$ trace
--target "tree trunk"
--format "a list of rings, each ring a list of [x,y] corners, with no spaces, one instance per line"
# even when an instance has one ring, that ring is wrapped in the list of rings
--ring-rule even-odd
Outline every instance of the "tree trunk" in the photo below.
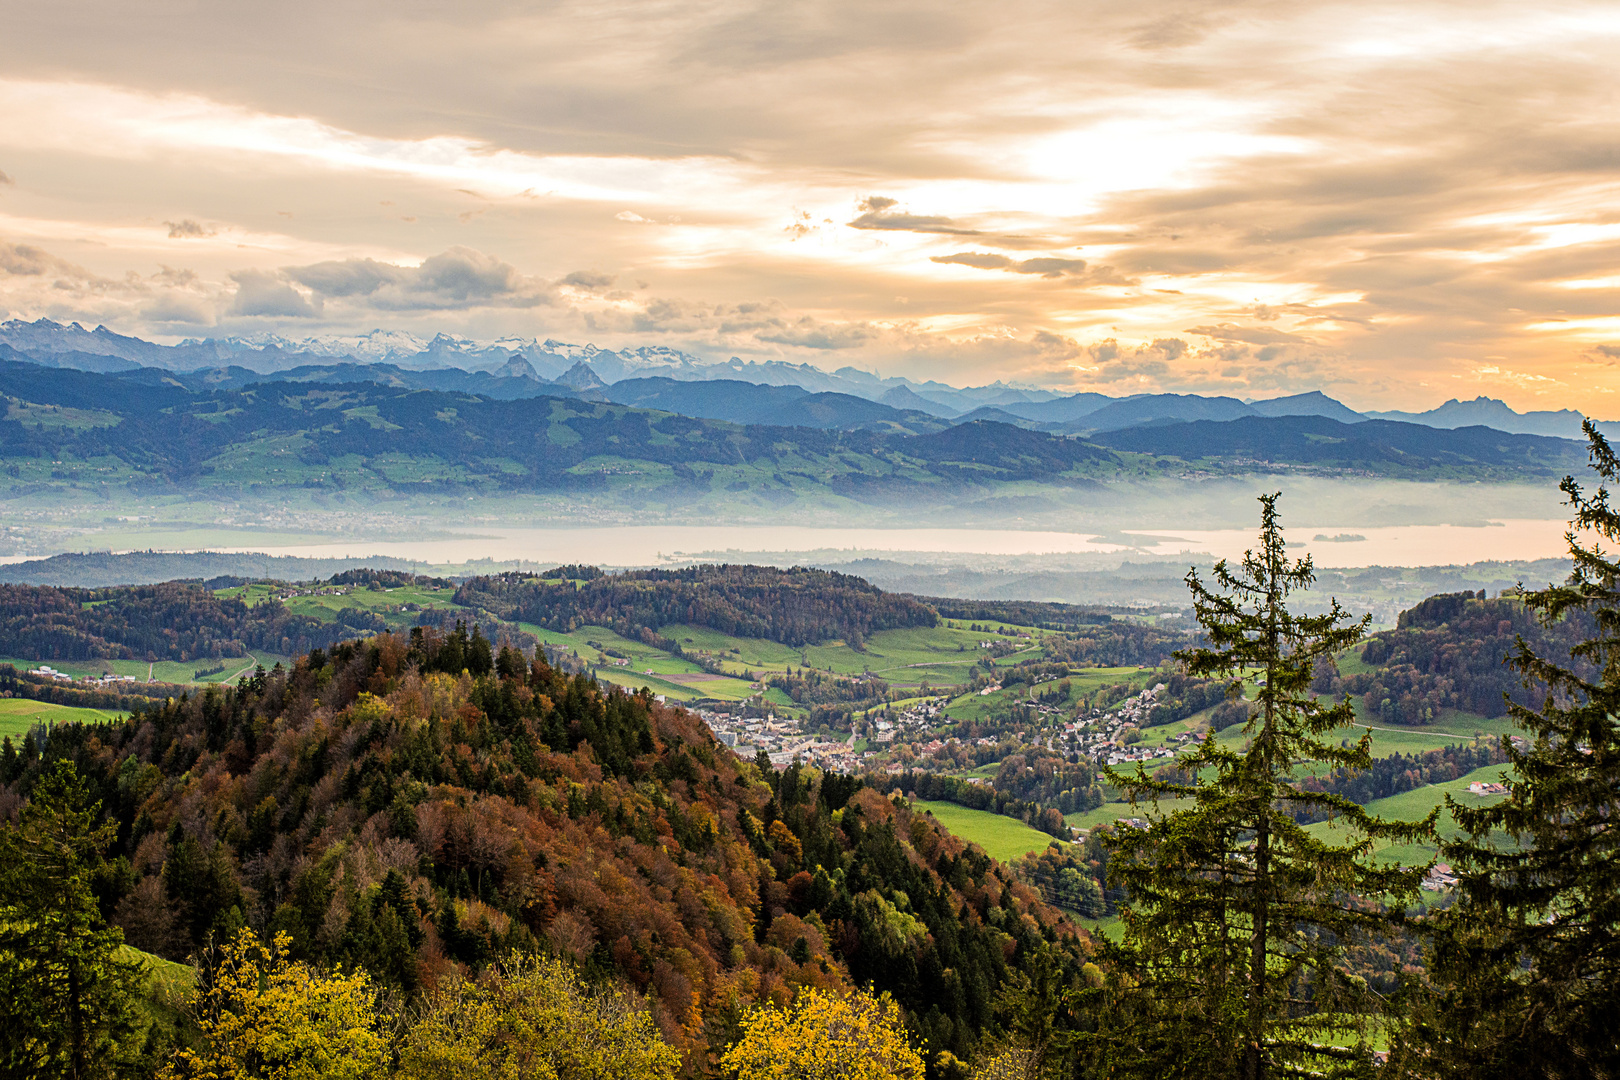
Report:
[[[1277,573],[1274,567],[1268,602],[1268,632],[1271,660],[1267,665],[1266,676],[1265,709],[1260,748],[1264,793],[1256,810],[1256,826],[1249,990],[1249,1028],[1245,1067],[1246,1080],[1265,1080],[1266,1073],[1263,1049],[1265,1011],[1268,914],[1269,910],[1269,821],[1275,764],[1273,758],[1276,677],[1275,661],[1279,654],[1279,611],[1283,599],[1277,588]]]
[[[87,1068],[81,978],[77,960],[70,960],[68,966],[68,1007],[70,1034],[70,1080],[82,1080],[87,1074]]]
[[[1262,1046],[1265,1011],[1268,906],[1266,892],[1269,857],[1268,807],[1263,810],[1258,823],[1255,852],[1255,902],[1252,916],[1249,1000],[1249,1035],[1245,1073],[1247,1080],[1265,1080]]]

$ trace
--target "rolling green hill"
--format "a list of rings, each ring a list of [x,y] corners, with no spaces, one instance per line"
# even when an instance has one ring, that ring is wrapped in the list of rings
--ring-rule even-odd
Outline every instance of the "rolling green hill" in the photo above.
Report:
[[[42,499],[73,492],[215,491],[262,496],[272,492],[410,495],[549,493],[771,511],[800,498],[870,507],[958,501],[968,492],[1090,487],[1100,479],[1183,476],[1189,462],[1227,472],[1289,469],[1426,479],[1538,479],[1578,466],[1582,449],[1571,441],[1472,429],[1453,431],[1385,421],[1346,425],[1320,417],[1283,417],[1130,429],[1087,440],[1031,431],[1004,422],[975,421],[937,430],[881,422],[868,430],[730,423],[571,397],[498,400],[465,392],[361,382],[263,382],[239,387],[148,371],[100,374],[0,360],[0,395],[7,403],[0,425],[0,464],[12,479],[12,496]]]

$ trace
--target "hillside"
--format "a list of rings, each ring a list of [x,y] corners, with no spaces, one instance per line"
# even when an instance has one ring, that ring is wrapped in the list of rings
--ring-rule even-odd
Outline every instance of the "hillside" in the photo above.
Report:
[[[744,492],[791,497],[798,491],[818,491],[860,500],[937,495],[941,490],[1029,478],[1054,479],[1080,461],[1109,460],[1108,453],[1043,436],[1013,458],[994,445],[998,432],[971,427],[942,444],[915,440],[903,426],[896,433],[734,425],[604,403],[546,397],[505,402],[457,393],[363,384],[260,383],[243,389],[190,390],[173,380],[54,370],[26,364],[0,363],[0,394],[12,399],[0,428],[0,450],[16,496],[93,485],[122,485],[133,491],[182,487],[262,490],[269,487],[408,494],[469,490],[497,492],[627,492],[684,497]]]
[[[847,430],[874,428],[912,434],[942,429],[947,424],[928,412],[915,408],[898,407],[845,393],[824,392],[813,393],[795,385],[760,385],[734,380],[685,381],[662,377],[627,379],[602,389],[602,397],[617,403],[678,413],[687,416],[758,425]]]
[[[1488,599],[1483,590],[1433,596],[1401,614],[1396,628],[1373,635],[1354,657],[1341,664],[1341,674],[1321,689],[1359,697],[1363,716],[1388,723],[1421,724],[1436,717],[1443,709],[1459,709],[1488,718],[1506,716],[1508,700],[1537,709],[1543,700],[1538,691],[1525,687],[1521,676],[1506,664],[1521,637],[1535,653],[1581,670],[1586,666],[1570,657],[1570,648],[1595,634],[1589,620],[1574,616],[1543,627],[1518,599],[1510,595]]]
[[[44,753],[74,760],[117,830],[113,873],[100,901],[133,946],[166,958],[183,957],[211,932],[242,924],[289,933],[297,957],[361,966],[405,997],[457,966],[476,970],[508,949],[544,947],[646,993],[665,1037],[685,1054],[689,1073],[706,1073],[746,1007],[805,985],[872,984],[897,996],[921,1045],[967,1057],[988,1025],[996,992],[1043,941],[1056,944],[1066,966],[1084,959],[1085,940],[1032,890],[928,818],[844,778],[743,762],[719,745],[692,714],[561,672],[509,650],[479,655],[465,636],[431,631],[410,640],[389,635],[316,653],[238,686],[160,702],[118,724],[56,727]],[[8,752],[0,763],[0,798],[12,806],[38,776],[39,759]]]
[[[365,626],[324,625],[317,619],[290,613],[277,604],[250,608],[237,599],[221,597],[198,583],[172,582],[158,585],[96,590],[0,585],[0,656],[42,660],[91,660],[190,661],[242,656],[253,648],[284,655],[328,644]],[[367,622],[356,614],[350,623]]]
[[[8,399],[0,428],[0,459],[12,498],[137,499],[143,495],[205,493],[260,500],[279,493],[296,497],[594,495],[636,503],[729,506],[770,513],[799,498],[883,508],[950,505],[974,493],[1019,490],[1015,485],[1085,487],[1102,480],[1185,476],[1188,465],[1231,473],[1295,469],[1391,477],[1519,480],[1568,471],[1582,456],[1577,443],[1470,428],[1453,431],[1380,421],[1347,425],[1322,417],[1286,417],[1128,428],[1081,440],[990,420],[954,424],[854,397],[804,395],[765,415],[779,426],[704,419],[569,396],[502,400],[470,393],[363,382],[260,382],[238,387],[149,369],[103,374],[0,360],[0,395]]]
[[[1092,441],[1119,451],[1173,456],[1189,462],[1289,463],[1391,476],[1553,477],[1580,469],[1585,463],[1584,446],[1572,441],[1532,435],[1512,435],[1480,426],[1445,430],[1422,425],[1379,420],[1348,424],[1323,416],[1283,416],[1173,423],[1094,434]]]
[[[585,624],[608,626],[625,637],[635,638],[674,624],[703,627],[728,635],[773,641],[794,647],[839,639],[857,644],[877,630],[934,626],[939,622],[936,612],[908,597],[886,594],[858,578],[826,571],[746,566],[705,566],[674,570],[631,571],[607,576],[597,574],[580,582],[513,575],[472,579],[456,591],[456,603],[492,611],[504,618],[567,632]]]
[[[26,584],[93,588],[120,585],[156,584],[183,579],[206,580],[225,577],[247,580],[304,581],[327,578],[358,566],[382,570],[406,571],[413,565],[405,560],[382,557],[355,559],[314,559],[242,553],[132,551],[115,554],[104,552],[67,553],[0,566],[0,581]]]

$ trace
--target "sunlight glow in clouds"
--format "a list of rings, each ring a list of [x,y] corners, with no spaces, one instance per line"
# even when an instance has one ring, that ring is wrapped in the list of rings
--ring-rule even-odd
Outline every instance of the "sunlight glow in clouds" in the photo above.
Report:
[[[1458,379],[1524,407],[1557,407],[1620,386],[1620,223],[1620,92],[1610,74],[1620,26],[1613,4],[1322,3],[1282,7],[1021,0],[1006,6],[812,0],[788,9],[747,0],[606,9],[574,0],[523,13],[479,0],[440,11],[291,1],[275,12],[64,0],[19,16],[0,46],[0,310],[13,317],[76,318],[167,338],[252,331],[359,332],[378,326],[489,337],[513,334],[871,368],[962,383],[1014,379],[1056,386],[1270,394],[1319,388],[1365,407],[1435,404],[1430,388]],[[247,281],[277,304],[243,303]]]
[[[0,113],[19,119],[3,136],[7,145],[28,149],[83,150],[110,157],[148,157],[159,154],[230,155],[254,163],[279,161],[287,170],[301,167],[386,174],[453,188],[468,186],[495,197],[530,196],[602,201],[634,201],[684,204],[687,192],[701,190],[734,197],[757,188],[761,178],[733,162],[712,158],[665,160],[626,157],[538,156],[513,152],[452,135],[413,140],[371,138],[304,118],[261,114],[187,95],[152,96],[91,84],[56,84],[0,80]]]

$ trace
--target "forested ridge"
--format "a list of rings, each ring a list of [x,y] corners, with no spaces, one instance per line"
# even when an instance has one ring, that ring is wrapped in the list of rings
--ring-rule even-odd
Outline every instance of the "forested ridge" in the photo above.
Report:
[[[767,639],[796,647],[840,638],[859,647],[866,637],[878,630],[936,626],[940,619],[933,609],[908,596],[886,593],[857,577],[818,569],[722,565],[666,570],[644,570],[597,576],[578,582],[530,578],[519,574],[469,580],[456,593],[456,602],[489,610],[502,617],[566,632],[583,625],[605,625],[630,638],[673,624],[700,626],[733,636]]]
[[[267,937],[284,933],[293,959],[360,968],[407,1000],[459,969],[475,973],[513,950],[563,956],[597,978],[618,977],[648,997],[658,1028],[695,1075],[711,1071],[752,1003],[786,1000],[801,988],[868,984],[895,995],[920,1046],[968,1058],[991,1020],[998,990],[1034,952],[1054,950],[1074,972],[1085,957],[1085,940],[1036,893],[932,822],[850,779],[738,760],[692,714],[561,672],[460,630],[446,635],[431,629],[340,644],[234,686],[155,703],[118,724],[58,726],[43,747],[7,745],[0,766],[0,814],[13,815],[55,761],[72,761],[114,837],[94,887],[100,909],[137,947],[177,959],[244,926]]]
[[[1347,674],[1319,684],[1321,691],[1360,696],[1366,717],[1389,723],[1420,724],[1434,719],[1441,708],[1455,708],[1489,717],[1506,715],[1509,700],[1537,709],[1544,699],[1544,692],[1506,664],[1521,637],[1539,653],[1570,664],[1570,648],[1593,633],[1591,619],[1578,612],[1545,624],[1514,594],[1488,599],[1483,592],[1466,592],[1430,597],[1399,616],[1397,628],[1372,635],[1359,649],[1359,658],[1370,670]],[[1574,661],[1584,671],[1589,665]]]
[[[158,585],[89,589],[0,584],[0,655],[46,660],[124,659],[145,661],[166,660],[184,661],[241,656],[254,648],[287,655],[326,645],[354,633],[353,629],[290,613],[274,601],[251,608],[235,598],[223,598],[196,582],[170,582]]]

